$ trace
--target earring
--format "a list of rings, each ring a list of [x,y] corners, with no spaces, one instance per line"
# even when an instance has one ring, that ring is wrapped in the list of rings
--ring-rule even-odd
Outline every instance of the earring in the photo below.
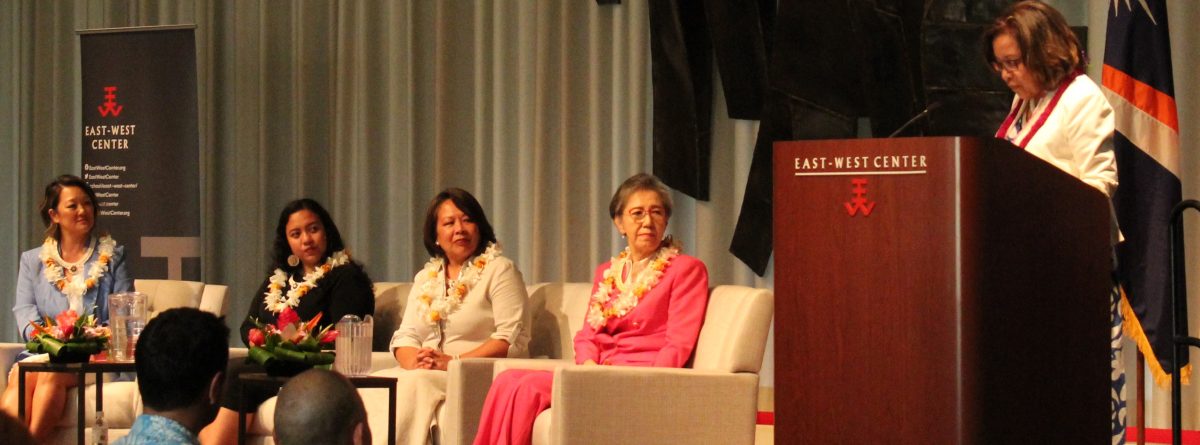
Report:
[[[298,266],[300,262],[299,258],[297,256],[293,255],[289,255],[287,259],[287,262],[289,266],[294,267]]]
[[[625,233],[621,233],[620,235],[622,239],[626,238],[626,234]]]

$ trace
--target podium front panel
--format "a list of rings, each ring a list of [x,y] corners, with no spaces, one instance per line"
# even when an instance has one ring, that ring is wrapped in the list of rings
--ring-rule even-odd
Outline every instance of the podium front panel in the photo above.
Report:
[[[1004,443],[1014,437],[1033,441],[1102,437],[1107,409],[1107,279],[1107,208],[1102,195],[1065,174],[1012,147],[959,138],[910,138],[779,142],[774,149],[774,217],[776,309],[776,438],[801,443]],[[1082,369],[1064,378],[1061,372],[1075,365]],[[1066,270],[1051,269],[1052,264],[1067,264]],[[1036,350],[1027,347],[1039,342],[1048,344]],[[1056,395],[1035,394],[1044,390],[1058,391]]]

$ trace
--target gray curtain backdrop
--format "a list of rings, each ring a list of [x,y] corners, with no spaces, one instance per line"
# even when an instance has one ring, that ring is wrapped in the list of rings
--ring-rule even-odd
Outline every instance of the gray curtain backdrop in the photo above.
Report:
[[[419,234],[428,200],[448,185],[467,188],[480,199],[508,256],[517,263],[527,282],[591,280],[594,267],[624,247],[606,212],[614,188],[629,175],[650,169],[650,84],[647,4],[642,0],[601,7],[590,1],[90,1],[0,1],[0,209],[0,301],[0,341],[14,341],[17,330],[11,315],[19,252],[39,246],[43,228],[36,211],[43,186],[59,173],[80,173],[80,111],[78,30],[177,24],[196,24],[205,282],[230,285],[228,323],[238,325],[259,283],[267,276],[268,252],[279,211],[288,200],[311,196],[328,207],[353,253],[376,281],[408,281],[427,258]],[[727,251],[753,144],[755,122],[728,120],[722,112],[715,126],[713,201],[699,203],[679,193],[669,230],[684,242],[685,251],[707,262],[712,283],[771,287],[771,278],[758,279]]]
[[[0,341],[14,341],[17,327],[11,315],[19,252],[39,246],[43,228],[35,210],[45,183],[63,172],[80,173],[79,30],[136,26],[196,24],[200,112],[205,282],[230,285],[229,323],[239,324],[256,287],[266,275],[268,249],[279,210],[286,201],[308,195],[328,206],[354,254],[377,281],[409,281],[426,258],[420,240],[421,215],[431,196],[446,186],[466,187],[480,198],[506,249],[528,281],[590,281],[593,267],[623,247],[607,216],[607,203],[616,185],[631,173],[650,170],[650,84],[647,0],[626,0],[618,6],[598,6],[591,0],[398,1],[279,1],[187,0],[178,1],[0,0]],[[714,108],[711,201],[699,203],[678,193],[670,230],[709,267],[711,283],[771,287],[772,273],[760,280],[727,252],[755,140],[757,122],[729,120],[718,83]],[[1200,18],[1200,2],[1169,0],[1177,101],[1180,115],[1184,197],[1200,197],[1197,119],[1200,102],[1200,47],[1189,25]],[[1108,1],[1053,0],[1072,24],[1089,26],[1090,75],[1098,82]],[[1151,427],[1169,427],[1169,392],[1149,387],[1147,416]],[[1200,384],[1185,388],[1185,427],[1200,426]],[[1200,326],[1200,275],[1193,273],[1190,285],[1191,326]],[[1197,219],[1188,217],[1189,264],[1200,264]],[[761,385],[774,386],[770,344]]]

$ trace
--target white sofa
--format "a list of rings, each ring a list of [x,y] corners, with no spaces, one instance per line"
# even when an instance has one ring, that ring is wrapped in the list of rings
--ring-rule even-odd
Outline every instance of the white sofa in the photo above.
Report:
[[[206,284],[198,282],[170,280],[135,280],[134,289],[149,296],[149,313],[150,318],[165,310],[177,307],[196,307],[222,316],[228,305],[225,295],[227,290],[226,286]],[[137,416],[142,412],[141,399],[134,381],[104,383],[104,419],[109,428],[109,439],[113,440],[126,434]],[[67,393],[64,414],[58,424],[57,431],[46,444],[76,444],[77,394],[78,388],[71,388]],[[0,390],[7,384],[7,376],[16,355],[25,349],[24,344],[12,343],[0,343],[0,367],[5,378],[0,379]],[[89,429],[94,421],[95,384],[85,386],[85,416]]]
[[[564,350],[561,359],[469,359],[452,363],[443,444],[470,444],[475,435],[484,398],[492,377],[508,369],[543,369],[555,372],[551,408],[537,417],[533,433],[533,444],[586,444],[609,443],[670,444],[692,443],[755,444],[758,377],[773,313],[773,294],[767,290],[736,286],[720,286],[711,290],[703,327],[690,365],[686,369],[574,365],[569,336],[560,337]],[[561,306],[566,310],[556,316],[560,333],[575,332],[582,324],[583,311],[574,307],[586,302],[587,295],[571,289],[565,292],[547,292],[547,306],[552,314]]]
[[[754,444],[758,377],[773,311],[773,296],[770,291],[739,286],[720,286],[711,291],[708,310],[690,369],[656,369],[625,367],[574,367],[573,336],[583,324],[591,283],[542,283],[529,286],[531,321],[530,359],[466,359],[452,362],[448,376],[447,401],[439,408],[434,435],[436,442],[453,445],[469,444],[474,438],[484,401],[494,375],[515,366],[557,370],[553,410],[538,418],[535,443],[691,443]],[[411,283],[376,283],[376,318],[372,372],[397,366],[386,345],[399,321]],[[386,389],[362,390],[375,445],[386,443],[387,419]],[[274,398],[261,405],[250,427],[249,444],[272,444]],[[595,413],[595,399],[614,393],[611,384],[623,385],[623,394],[640,401],[653,399],[656,403],[608,408],[602,416]],[[618,441],[586,426],[598,422],[632,426],[641,423],[653,423],[645,431],[621,427]],[[663,428],[663,425],[688,425],[688,428]],[[404,403],[406,396],[398,393],[398,403]],[[667,405],[671,410],[655,409]]]
[[[580,431],[597,419],[589,393],[602,381],[604,394],[613,393],[607,386],[618,383],[638,399],[651,398],[669,405],[676,416],[688,416],[674,424],[686,424],[708,443],[753,443],[758,375],[773,307],[771,291],[737,286],[721,286],[712,290],[708,309],[691,369],[655,369],[620,367],[573,367],[573,335],[583,324],[591,284],[587,283],[544,283],[529,285],[531,320],[530,360],[508,359],[469,359],[452,362],[448,376],[448,397],[437,417],[434,439],[443,444],[469,444],[473,439],[492,376],[515,366],[557,370],[553,410],[538,418],[535,443],[601,443],[596,431]],[[135,288],[152,295],[152,315],[170,307],[194,306],[222,315],[227,307],[224,287],[198,283],[137,280]],[[386,346],[398,325],[412,283],[375,282],[376,300],[372,372],[397,366]],[[125,434],[142,407],[135,382],[107,382],[104,388],[104,410],[112,441]],[[694,443],[670,432],[681,428],[660,428],[667,414],[648,406],[626,407],[607,411],[608,421],[629,425],[654,420],[659,427],[636,434],[637,443]],[[386,389],[362,389],[375,444],[386,444],[387,419]],[[249,428],[248,444],[272,444],[274,397],[260,406]],[[75,438],[75,390],[71,390],[58,434],[51,440],[52,444],[71,444]],[[0,368],[7,372],[13,358],[25,345],[0,343]],[[94,384],[86,388],[86,413],[93,413]],[[230,360],[245,358],[245,348],[230,348]],[[702,428],[696,419],[706,419]],[[399,393],[399,404],[407,397]],[[588,414],[574,414],[586,409]]]

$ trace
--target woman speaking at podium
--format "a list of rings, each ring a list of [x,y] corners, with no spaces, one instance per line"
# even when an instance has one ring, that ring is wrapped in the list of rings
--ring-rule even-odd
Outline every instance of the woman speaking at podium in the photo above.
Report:
[[[1007,116],[995,136],[1006,140],[1101,191],[1110,198],[1118,185],[1118,179],[1112,141],[1114,126],[1113,110],[1096,84],[1084,74],[1087,62],[1078,40],[1060,13],[1039,1],[1025,0],[1013,4],[995,20],[983,37],[983,53],[993,69],[1016,95]],[[1122,319],[1118,307],[1120,295],[1115,281],[1110,305],[1111,337],[1113,444],[1124,443],[1125,406],[1123,369],[1120,352]],[[1114,215],[1111,222],[1114,245],[1119,237]]]

